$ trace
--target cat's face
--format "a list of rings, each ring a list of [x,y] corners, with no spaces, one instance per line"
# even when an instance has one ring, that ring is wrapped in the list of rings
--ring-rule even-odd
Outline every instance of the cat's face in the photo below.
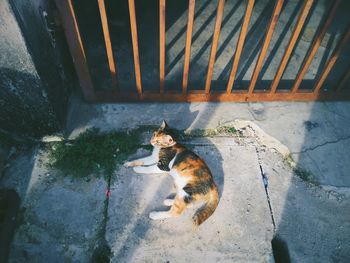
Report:
[[[165,147],[169,147],[175,144],[175,142],[171,135],[168,134],[167,131],[168,126],[166,122],[164,120],[163,122],[159,129],[153,133],[153,135],[150,141],[150,143],[154,146],[163,148]]]

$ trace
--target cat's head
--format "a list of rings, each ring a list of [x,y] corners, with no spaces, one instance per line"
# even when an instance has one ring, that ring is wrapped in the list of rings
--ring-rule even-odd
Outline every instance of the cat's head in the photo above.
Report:
[[[153,146],[155,146],[163,148],[172,146],[176,144],[176,142],[171,134],[169,127],[165,121],[163,119],[163,121],[159,129],[154,132],[150,142]]]

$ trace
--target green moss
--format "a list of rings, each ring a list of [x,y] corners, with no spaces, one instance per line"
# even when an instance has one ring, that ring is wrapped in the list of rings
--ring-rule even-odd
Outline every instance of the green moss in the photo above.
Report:
[[[132,131],[115,131],[106,133],[102,133],[98,128],[90,129],[82,133],[73,141],[68,142],[66,141],[55,142],[50,144],[48,157],[50,166],[60,170],[64,173],[75,177],[88,179],[91,174],[99,176],[103,174],[106,178],[110,178],[116,168],[128,158],[128,156],[134,153],[141,147],[148,150],[152,149],[152,145],[141,145],[140,140],[140,136],[143,132],[147,132],[157,130],[158,126],[142,126]],[[215,129],[199,129],[186,133],[182,130],[172,129],[172,133],[181,141],[189,140],[193,137],[211,137],[219,135],[239,135],[239,131],[230,126],[220,126]]]
[[[294,174],[303,180],[310,183],[314,185],[319,185],[319,184],[314,178],[313,174],[309,171],[307,170],[302,168],[296,164],[292,156],[293,155],[288,155],[284,160],[285,163],[293,170]]]
[[[319,185],[319,184],[314,178],[314,177],[311,172],[300,167],[297,167],[293,169],[295,175],[296,175],[303,180],[310,183],[314,185]]]
[[[284,158],[285,165],[286,163],[290,168],[294,169],[295,167],[295,162],[291,154],[290,154]]]
[[[103,173],[107,179],[117,167],[117,166],[123,162],[140,147],[139,136],[140,132],[137,130],[130,132],[115,132],[103,133],[96,129],[90,129],[82,133],[72,142],[56,142],[52,144],[49,153],[49,165],[75,177],[84,178],[92,174],[99,176]]]
[[[234,127],[233,126],[229,126],[223,125],[225,126],[218,126],[217,128],[213,129],[195,129],[185,133],[183,131],[183,138],[187,139],[193,137],[205,137],[224,136],[237,136],[242,137],[243,135],[242,131],[238,130]]]

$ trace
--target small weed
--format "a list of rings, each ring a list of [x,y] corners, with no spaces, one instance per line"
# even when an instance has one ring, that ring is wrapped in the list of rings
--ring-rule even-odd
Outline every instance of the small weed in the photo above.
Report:
[[[295,169],[295,167],[296,165],[294,160],[291,154],[290,154],[284,158],[284,161],[290,168]]]
[[[303,180],[312,184],[317,185],[318,185],[318,182],[314,180],[314,178],[311,172],[300,167],[297,167],[293,169],[293,170],[295,174],[296,175]]]
[[[236,129],[235,127],[231,126],[220,126],[214,129],[195,129],[185,134],[185,137],[189,138],[194,137],[212,137],[220,135],[231,136],[237,136],[242,137],[243,135],[242,131]]]
[[[223,126],[223,130],[224,129],[226,133],[232,134],[236,134],[237,133],[237,129],[236,131],[235,127]]]
[[[96,129],[90,129],[81,134],[72,142],[66,142],[62,141],[53,143],[49,152],[49,165],[75,177],[85,178],[93,173],[99,176],[104,173],[106,178],[112,175],[113,171],[130,155],[134,153],[140,147],[139,138],[139,131],[133,131],[129,133],[125,132],[115,132],[103,133]]]
[[[318,183],[319,182],[315,181],[313,174],[309,171],[298,166],[297,165],[294,160],[292,156],[293,155],[288,155],[284,160],[284,161],[293,171],[296,176],[305,181],[311,183],[315,185],[318,185]]]
[[[227,126],[223,125],[225,126],[221,126],[217,128],[218,132],[218,134],[230,135],[231,136],[237,135],[242,136],[242,131],[236,129],[235,127],[231,126]]]

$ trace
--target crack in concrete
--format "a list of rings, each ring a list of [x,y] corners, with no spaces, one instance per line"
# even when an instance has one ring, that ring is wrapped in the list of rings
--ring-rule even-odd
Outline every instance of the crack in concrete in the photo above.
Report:
[[[316,149],[324,146],[330,144],[335,144],[342,141],[347,140],[349,140],[350,139],[350,135],[348,136],[343,137],[336,139],[338,140],[328,141],[327,141],[321,144],[311,147],[310,147],[298,152],[291,152],[291,154],[299,154],[304,153],[315,150]]]
[[[258,148],[256,147],[255,149],[256,151],[258,163],[259,169],[261,174],[261,178],[264,186],[265,194],[266,199],[268,204],[270,216],[271,216],[271,220],[273,227],[273,233],[277,232],[276,231],[276,225],[273,212],[272,206],[269,194],[268,187],[268,179],[265,173],[261,163],[261,159]]]
[[[328,104],[326,103],[324,103],[325,107],[327,111],[336,115],[340,117],[345,119],[349,119],[349,117],[347,116],[345,116],[337,112],[330,109]]]
[[[107,180],[107,184],[106,195],[104,203],[104,208],[102,216],[103,218],[100,224],[99,229],[95,237],[95,242],[93,254],[91,260],[92,263],[99,263],[110,262],[111,252],[112,254],[111,249],[106,239],[106,235],[108,216],[109,201],[110,197],[110,193],[112,174],[109,174]]]

